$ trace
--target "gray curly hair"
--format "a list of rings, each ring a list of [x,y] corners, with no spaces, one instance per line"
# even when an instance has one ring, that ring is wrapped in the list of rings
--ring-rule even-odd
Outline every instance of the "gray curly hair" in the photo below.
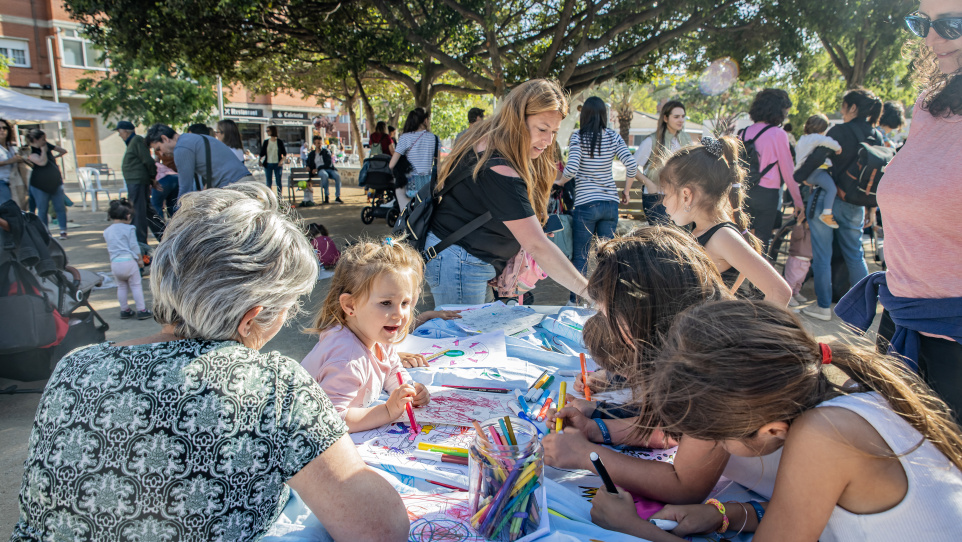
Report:
[[[166,227],[163,240],[155,250],[150,281],[155,319],[161,324],[174,326],[177,336],[213,340],[238,339],[237,329],[245,313],[255,307],[264,307],[253,321],[261,329],[269,329],[286,309],[290,318],[299,307],[299,298],[313,289],[317,274],[316,258],[304,233],[288,214],[282,211],[277,198],[266,186],[256,183],[240,183],[224,188],[186,194],[180,200],[180,208]]]

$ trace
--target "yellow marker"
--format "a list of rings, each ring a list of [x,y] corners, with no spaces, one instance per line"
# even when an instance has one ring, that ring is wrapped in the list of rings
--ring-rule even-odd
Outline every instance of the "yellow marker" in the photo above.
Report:
[[[564,408],[566,401],[566,382],[562,381],[560,384],[560,387],[558,399],[558,409],[559,411]],[[556,420],[556,424],[555,431],[562,431],[562,418],[558,417]]]

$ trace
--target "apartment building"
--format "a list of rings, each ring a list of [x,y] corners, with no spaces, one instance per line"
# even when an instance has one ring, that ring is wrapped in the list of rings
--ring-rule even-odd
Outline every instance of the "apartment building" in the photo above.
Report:
[[[65,148],[76,157],[76,163],[68,156],[63,165],[69,179],[73,178],[74,162],[81,167],[88,163],[106,163],[119,172],[125,146],[123,141],[107,127],[107,119],[86,112],[82,106],[87,97],[76,91],[78,79],[107,74],[110,63],[99,63],[100,51],[82,36],[80,24],[72,20],[60,0],[4,0],[0,5],[0,53],[9,59],[8,83],[12,90],[28,95],[69,104],[72,117],[71,126],[62,126],[60,134]],[[279,135],[291,153],[296,153],[304,141],[311,141],[311,118],[322,115],[336,121],[341,120],[333,103],[318,104],[315,100],[287,94],[268,96],[256,95],[242,86],[225,84],[223,89],[224,117],[239,123],[245,147],[257,154],[270,124],[278,126]],[[42,125],[18,124],[19,133],[38,126],[46,131],[51,141],[58,141],[56,123]]]

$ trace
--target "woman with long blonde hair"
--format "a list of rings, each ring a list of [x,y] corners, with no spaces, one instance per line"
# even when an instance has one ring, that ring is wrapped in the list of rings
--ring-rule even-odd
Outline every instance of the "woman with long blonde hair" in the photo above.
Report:
[[[502,272],[507,262],[523,248],[552,279],[576,294],[583,295],[588,283],[543,231],[551,186],[558,172],[552,144],[562,121],[569,111],[565,92],[555,82],[539,79],[523,83],[511,91],[491,116],[479,121],[477,126],[459,140],[440,169],[436,191],[441,191],[449,183],[453,183],[437,205],[425,244],[430,260],[426,266],[425,275],[436,305],[451,304],[477,304],[485,302],[488,291],[488,282]],[[484,223],[457,239],[448,238],[476,219]],[[490,212],[486,222],[480,219]]]

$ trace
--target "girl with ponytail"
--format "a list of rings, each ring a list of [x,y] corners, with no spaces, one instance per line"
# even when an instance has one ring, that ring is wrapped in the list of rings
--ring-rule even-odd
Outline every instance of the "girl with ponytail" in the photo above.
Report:
[[[734,137],[726,136],[719,139],[704,137],[700,144],[682,148],[668,160],[659,176],[667,214],[679,227],[694,224],[693,234],[719,269],[726,284],[735,293],[745,278],[765,294],[765,299],[786,307],[791,296],[791,288],[762,255],[760,242],[749,230],[750,217],[743,209],[745,194],[743,186],[746,174],[738,159],[741,142]]]
[[[754,541],[850,541],[957,540],[962,514],[962,434],[943,401],[898,359],[877,354],[871,347],[818,343],[794,314],[765,302],[740,300],[708,302],[681,313],[664,339],[662,352],[647,374],[628,378],[635,388],[645,388],[647,407],[655,410],[667,431],[676,431],[697,439],[712,441],[732,454],[745,457],[764,456],[783,449],[770,502],[734,502],[666,507],[652,517],[677,521],[676,536],[708,532],[755,532]],[[639,527],[628,519],[631,502],[622,489],[615,495],[599,490],[591,513],[596,523],[626,532],[636,532]]]

